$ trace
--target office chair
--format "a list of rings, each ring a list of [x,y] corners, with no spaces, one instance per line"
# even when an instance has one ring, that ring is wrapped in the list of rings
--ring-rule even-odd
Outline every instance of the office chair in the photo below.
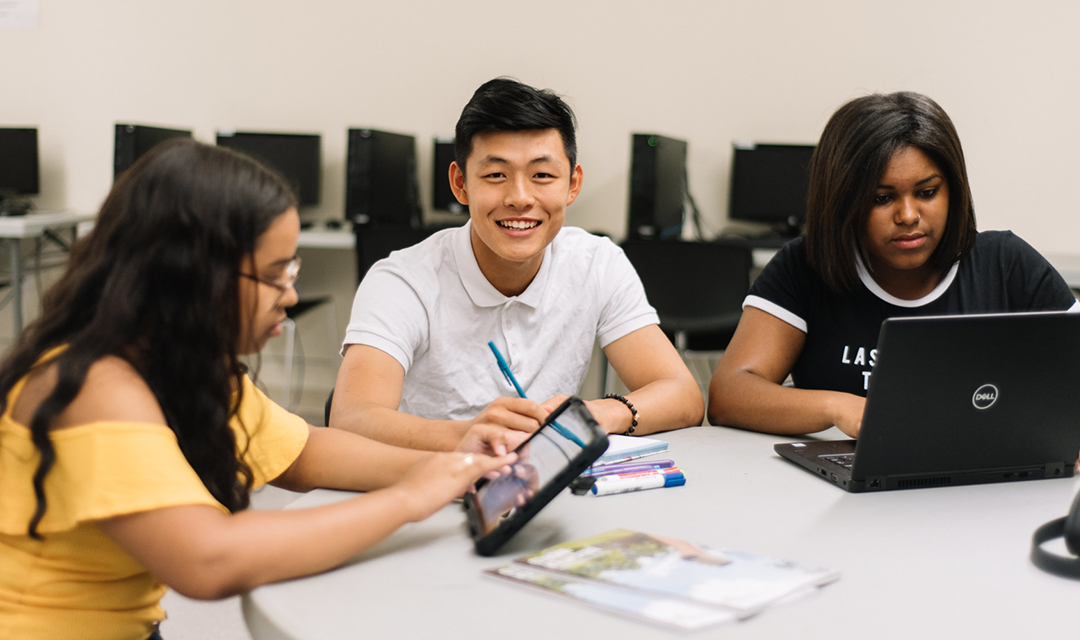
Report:
[[[407,227],[374,227],[355,225],[354,229],[356,240],[357,283],[361,282],[369,269],[374,263],[388,256],[394,251],[412,246],[425,239],[440,228],[434,227],[411,228]]]
[[[648,299],[659,315],[661,328],[670,335],[680,352],[685,351],[687,335],[714,334],[722,337],[720,348],[725,348],[741,317],[742,303],[748,292],[752,265],[752,252],[748,247],[712,242],[690,242],[674,240],[634,240],[626,240],[621,246],[641,279]]]
[[[283,333],[285,340],[284,363],[284,407],[291,410],[292,406],[292,401],[294,354],[299,345],[300,351],[299,357],[301,364],[305,362],[302,344],[297,338],[296,320],[310,311],[324,305],[328,305],[328,325],[329,335],[337,337],[337,311],[333,296],[320,296],[311,298],[302,299],[295,305],[286,309],[286,318],[282,325]],[[303,369],[300,378],[301,388],[303,383]]]
[[[713,242],[689,242],[677,240],[653,240],[633,239],[623,242],[622,248],[639,275],[649,301],[659,315],[660,327],[671,340],[693,374],[703,395],[707,396],[708,383],[719,352],[726,348],[740,320],[742,303],[748,291],[752,266],[752,251],[749,247]],[[602,381],[606,393],[613,390],[607,387],[615,381],[606,367]]]
[[[389,256],[392,251],[409,247],[422,241],[442,227],[425,227],[416,229],[408,227],[375,227],[354,225],[356,240],[357,283],[362,281],[367,272],[374,263]],[[324,425],[329,425],[334,390],[331,390],[324,405]]]
[[[334,393],[334,389],[331,389],[325,402],[324,409],[324,425],[328,427],[330,423],[330,416],[331,412]]]

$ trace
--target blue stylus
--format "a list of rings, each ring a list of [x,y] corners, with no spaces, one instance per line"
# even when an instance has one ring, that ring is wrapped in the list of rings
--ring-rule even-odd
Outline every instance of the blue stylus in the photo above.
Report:
[[[526,394],[513,375],[508,364],[492,340],[487,343],[497,360],[499,368],[506,379],[515,389],[518,394],[521,398],[526,398]],[[556,431],[565,438],[573,442],[584,449],[586,446],[576,435],[553,420],[551,424]]]

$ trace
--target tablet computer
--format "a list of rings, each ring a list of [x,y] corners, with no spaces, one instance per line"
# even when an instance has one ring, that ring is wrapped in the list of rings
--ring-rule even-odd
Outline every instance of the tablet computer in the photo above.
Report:
[[[551,413],[539,429],[517,448],[518,459],[512,466],[512,471],[493,480],[485,478],[477,482],[476,491],[465,495],[464,503],[477,553],[487,556],[492,555],[573,480],[592,464],[608,448],[607,436],[579,398],[569,398]]]

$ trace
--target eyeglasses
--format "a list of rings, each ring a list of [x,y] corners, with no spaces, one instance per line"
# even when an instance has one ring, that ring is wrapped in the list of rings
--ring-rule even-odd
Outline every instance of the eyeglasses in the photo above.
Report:
[[[253,281],[267,285],[275,289],[279,292],[275,305],[287,291],[294,286],[299,274],[302,262],[300,256],[295,256],[286,264],[282,279],[277,281],[264,279],[254,275],[246,273],[240,273],[240,275]]]

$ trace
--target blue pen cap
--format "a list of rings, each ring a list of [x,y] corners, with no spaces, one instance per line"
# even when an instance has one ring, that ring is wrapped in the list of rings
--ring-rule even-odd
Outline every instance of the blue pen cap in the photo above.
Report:
[[[665,474],[665,483],[664,487],[683,486],[686,481],[683,473]]]

